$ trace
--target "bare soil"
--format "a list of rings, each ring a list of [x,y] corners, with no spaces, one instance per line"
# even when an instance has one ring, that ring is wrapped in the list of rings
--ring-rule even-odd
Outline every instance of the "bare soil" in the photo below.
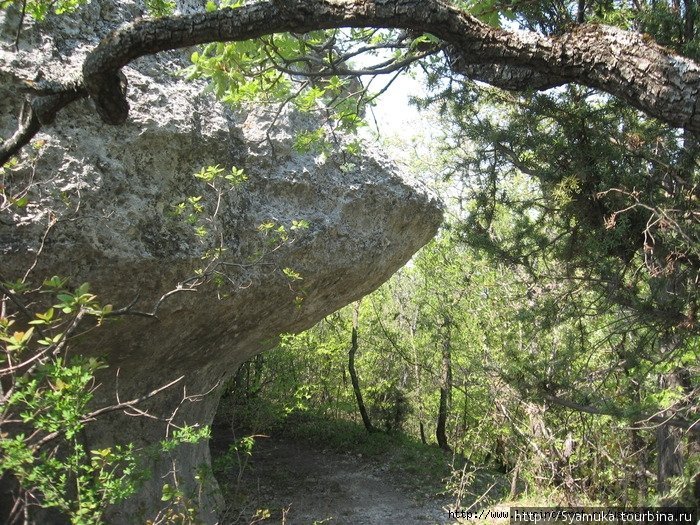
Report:
[[[384,458],[363,456],[320,449],[282,437],[271,437],[256,439],[254,453],[242,474],[239,488],[235,489],[238,467],[230,466],[218,478],[230,507],[224,524],[251,524],[258,509],[269,509],[270,517],[256,523],[295,525],[329,524],[336,525],[428,525],[451,523],[445,509],[451,503],[446,497],[433,495],[427,490],[418,489],[415,476],[389,469]],[[213,456],[226,450],[226,439],[221,437],[212,442]]]

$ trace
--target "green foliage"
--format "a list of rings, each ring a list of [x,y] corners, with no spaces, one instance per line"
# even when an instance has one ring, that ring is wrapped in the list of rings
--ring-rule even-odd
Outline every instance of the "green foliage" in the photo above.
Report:
[[[161,17],[171,15],[173,14],[176,7],[176,4],[174,0],[145,0],[146,7],[150,15],[156,17]]]
[[[357,307],[357,327],[349,309],[341,310],[302,334],[282,336],[276,350],[241,366],[221,408],[235,424],[252,432],[273,429],[339,450],[375,455],[394,453],[400,469],[422,476],[446,469],[445,455],[433,446],[438,411],[447,410],[446,435],[456,458],[448,485],[460,499],[466,485],[478,485],[474,465],[484,465],[514,477],[513,488],[610,503],[689,502],[699,462],[689,439],[679,438],[675,451],[686,461],[685,470],[664,488],[653,486],[657,416],[693,423],[697,417],[700,247],[698,145],[692,137],[651,120],[617,100],[580,86],[515,95],[454,78],[441,57],[422,62],[433,101],[439,102],[445,136],[426,163],[457,198],[456,219],[404,269]],[[138,454],[169,454],[178,446],[209,438],[208,428],[183,426],[148,452],[123,444],[100,450],[87,450],[79,438],[91,418],[89,409],[102,361],[67,352],[80,321],[97,327],[115,313],[111,305],[101,305],[86,283],[71,289],[66,280],[54,276],[37,289],[22,280],[2,283],[8,297],[23,297],[35,312],[13,312],[0,319],[0,375],[3,391],[0,474],[10,473],[46,507],[61,509],[75,523],[100,523],[106,506],[123,500],[139,488]],[[381,49],[380,61],[393,66],[441,44],[436,37],[353,27],[344,31],[316,31],[303,35],[286,33],[249,41],[209,44],[193,52],[187,76],[209,80],[211,91],[231,106],[277,104],[276,120],[286,106],[327,119],[297,132],[293,143],[298,152],[328,155],[339,147],[336,132],[357,133],[372,97],[353,74],[353,57]],[[260,243],[244,248],[241,262],[225,261],[223,203],[236,197],[248,178],[244,170],[213,165],[194,173],[194,191],[171,205],[171,220],[201,241],[202,267],[196,270],[192,286],[233,284],[226,265],[271,264],[301,306],[305,296],[305,276],[273,255],[311,227],[305,219],[282,223],[272,217],[257,226]],[[700,55],[698,12],[693,2],[567,2],[471,0],[454,2],[494,28],[507,22],[548,35],[560,35],[579,22],[603,23],[638,31],[672,51],[697,59]],[[370,417],[386,432],[366,433],[360,425],[346,366],[352,326],[359,335],[356,365]],[[174,482],[163,485],[164,521],[187,524],[196,520],[195,500]],[[77,10],[82,0],[26,0],[27,15],[37,20]],[[11,192],[2,185],[3,209],[25,214],[36,202],[29,190]],[[252,453],[252,436],[235,441],[221,460],[242,467]],[[151,16],[173,14],[173,0],[146,0]],[[207,1],[206,10],[242,7],[244,0]],[[15,158],[0,169],[4,181],[11,176],[18,162]],[[359,141],[346,142],[344,155],[359,155]],[[342,172],[357,169],[349,159],[338,166]],[[31,156],[39,157],[43,143],[36,140]]]
[[[350,29],[349,35],[341,31],[313,31],[303,35],[284,33],[249,41],[208,44],[191,54],[192,65],[184,71],[188,78],[203,78],[210,81],[209,87],[219,99],[237,108],[247,103],[274,104],[279,106],[278,116],[288,104],[303,113],[318,113],[328,125],[329,130],[322,127],[303,131],[297,135],[296,145],[299,151],[328,152],[327,134],[336,132],[355,133],[365,125],[364,112],[375,98],[357,78],[369,72],[390,72],[393,65],[402,64],[408,69],[411,60],[423,53],[426,48],[439,46],[439,42],[433,35],[421,35],[410,42],[404,41],[397,31]],[[358,56],[377,57],[378,66],[356,70],[353,61]],[[210,4],[207,9],[215,9],[216,5]]]
[[[57,509],[76,525],[93,525],[104,523],[104,512],[109,506],[123,501],[136,492],[148,473],[142,462],[154,451],[138,450],[129,442],[101,449],[89,449],[84,445],[83,432],[99,412],[92,404],[94,391],[98,386],[95,374],[108,366],[102,359],[69,354],[71,341],[77,336],[76,330],[81,319],[98,327],[112,314],[112,306],[101,306],[87,283],[70,289],[68,279],[53,276],[36,289],[21,280],[2,284],[5,294],[12,294],[16,304],[24,300],[38,307],[30,321],[26,319],[26,310],[14,313],[3,310],[8,317],[0,318],[0,377],[3,381],[3,402],[0,408],[0,452],[4,460],[0,464],[0,476],[9,475],[15,478],[24,492],[43,507]],[[168,453],[184,443],[195,443],[209,438],[209,428],[184,427],[174,429],[171,437],[162,441],[156,453]]]
[[[303,279],[301,275],[297,272],[292,269],[287,267],[282,269],[283,274],[291,281],[295,281]]]
[[[307,153],[312,151],[319,152],[328,151],[329,143],[325,140],[326,136],[326,132],[324,128],[319,128],[312,131],[302,131],[298,133],[295,138],[294,147],[299,153]]]
[[[242,168],[232,167],[228,173],[219,165],[203,167],[199,172],[194,174],[194,178],[205,183],[208,191],[214,193],[214,199],[200,195],[191,195],[171,206],[171,216],[182,218],[191,228],[194,234],[204,244],[211,235],[213,227],[217,227],[217,216],[222,199],[236,192],[249,179]],[[205,258],[216,258],[222,253],[220,251],[209,252]],[[207,208],[206,203],[210,203]]]
[[[18,319],[0,318],[0,340],[3,344],[0,359],[3,377],[13,380],[3,394],[7,396],[1,410],[0,450],[3,456],[0,475],[10,474],[16,478],[22,488],[33,493],[43,506],[60,510],[76,525],[101,523],[104,510],[109,505],[122,501],[134,493],[141,475],[138,471],[133,446],[126,445],[98,450],[86,450],[80,436],[90,418],[89,405],[95,385],[95,373],[106,365],[97,358],[69,357],[62,352],[75,327],[75,319],[90,315],[99,324],[112,307],[100,307],[86,283],[73,290],[66,289],[67,281],[56,276],[45,282],[41,291],[55,297],[56,305],[36,314],[27,330],[12,330]],[[16,293],[28,295],[32,292],[29,287],[14,283],[9,287]],[[9,370],[29,367],[22,375],[8,375]]]
[[[202,245],[201,259],[203,266],[195,269],[191,283],[197,287],[209,282],[220,289],[219,296],[226,297],[225,287],[236,288],[237,282],[229,270],[230,266],[239,267],[251,266],[262,263],[266,259],[272,259],[275,253],[284,246],[292,244],[311,226],[306,219],[293,219],[290,224],[282,224],[274,220],[264,221],[257,226],[260,241],[246,245],[238,255],[239,260],[234,262],[227,257],[224,239],[231,235],[230,226],[225,225],[220,213],[226,202],[240,197],[240,191],[249,178],[244,169],[235,167],[226,170],[220,165],[210,165],[202,168],[193,175],[202,193],[187,196],[170,207],[169,216],[174,223],[183,225]],[[276,270],[283,276],[292,291],[296,294],[294,301],[298,306],[302,303],[305,295],[303,288],[297,290],[292,287],[292,283],[303,280],[303,276],[291,267],[276,266]]]
[[[492,26],[499,27],[503,20],[517,22],[519,26],[549,35],[557,35],[569,30],[572,25],[580,22],[589,23],[600,23],[643,33],[676,52],[697,59],[700,46],[698,19],[698,7],[694,2],[656,1],[643,1],[631,3],[596,0],[584,2],[584,13],[578,13],[581,3],[577,1],[567,1],[553,2],[546,1],[492,0],[465,1],[457,0],[455,4],[470,11],[473,15]]]
[[[356,364],[369,414],[384,427],[433,441],[440,398],[442,348],[450,344],[452,377],[447,436],[459,459],[518,477],[514,487],[586,502],[643,504],[656,501],[658,487],[634,474],[642,462],[650,473],[655,470],[654,425],[637,424],[652,414],[665,413],[692,422],[698,405],[689,400],[698,387],[697,289],[690,282],[697,277],[698,223],[693,219],[697,173],[694,146],[674,132],[595,92],[571,86],[551,93],[515,96],[483,88],[450,95],[474,102],[447,110],[449,134],[431,169],[457,187],[463,214],[388,283],[361,303],[359,319],[359,348]],[[351,313],[346,309],[328,318],[308,332],[283,338],[278,350],[247,371],[256,379],[236,395],[248,400],[246,415],[261,407],[268,425],[300,438],[319,439],[349,450],[370,437],[360,428],[326,428],[318,421],[340,420],[356,426],[358,415],[346,369]],[[678,501],[690,497],[692,474],[676,478],[668,495]],[[659,378],[685,370],[690,378],[681,386],[659,387]],[[451,489],[463,492],[465,481],[477,487],[481,482],[456,470]],[[678,448],[690,464],[697,462],[687,443]],[[278,225],[269,222],[263,229],[273,233]],[[674,350],[668,355],[667,341],[674,340]],[[573,410],[556,402],[561,401],[583,409]],[[658,185],[658,178],[675,183]]]
[[[88,0],[26,0],[25,7],[27,15],[38,21],[43,21],[49,13],[53,12],[58,15],[73,13],[79,6],[88,2]],[[2,0],[0,3],[0,9],[6,9],[13,4],[20,4],[20,0]]]
[[[172,436],[161,441],[160,446],[160,450],[163,452],[170,452],[181,445],[187,443],[192,444],[197,443],[203,440],[209,440],[211,437],[211,429],[207,426],[193,426],[186,425],[175,429]]]
[[[241,7],[247,4],[247,0],[221,0],[217,2],[213,0],[210,0],[206,3],[205,8],[207,12],[211,12],[220,9],[230,8],[233,9]]]
[[[482,300],[467,307],[479,318],[478,329],[471,332],[471,343],[481,348],[476,375],[463,368],[454,375],[471,377],[452,400],[453,411],[463,402],[457,437],[465,446],[465,454],[518,474],[539,491],[575,486],[574,494],[598,501],[653,502],[658,485],[634,475],[642,461],[650,472],[655,470],[654,434],[643,424],[637,430],[631,423],[662,413],[690,422],[696,419],[697,404],[690,400],[698,386],[697,286],[700,223],[691,218],[698,203],[693,190],[698,182],[696,142],[593,90],[570,86],[543,93],[514,95],[466,83],[460,92],[445,90],[433,99],[456,101],[440,105],[447,128],[437,173],[459,189],[461,220],[455,225],[456,239],[470,253],[461,270],[474,286],[484,286],[474,265],[484,265],[510,272],[481,291]],[[532,28],[549,33],[563,31],[576,13],[571,9],[557,15],[535,5],[536,16],[520,10]],[[592,3],[589,8],[609,22],[624,25],[641,13],[626,13]],[[680,500],[689,496],[689,477],[682,476],[675,483],[686,488],[670,497]],[[678,445],[679,461],[694,461],[691,444]],[[592,416],[557,406],[560,400],[599,414]],[[674,387],[660,387],[660,381],[687,373]],[[469,388],[487,376],[490,388]],[[445,266],[439,259],[431,258],[427,267]],[[525,470],[515,451],[532,466]],[[672,46],[688,41],[686,34]],[[660,29],[653,36],[663,42]],[[679,17],[674,32],[678,39]],[[466,322],[458,331],[468,331]]]
[[[26,445],[25,436],[20,434],[13,439],[3,439],[0,443],[4,458],[0,473],[10,472],[25,486],[36,487],[43,497],[42,506],[46,508],[57,508],[70,517],[72,523],[78,525],[98,524],[103,522],[102,516],[106,506],[122,501],[135,492],[137,479],[133,449],[129,446],[87,451],[76,439],[70,438],[71,451],[60,459],[43,455],[37,457]]]
[[[502,19],[513,20],[516,16],[508,6],[508,2],[504,2],[500,0],[470,0],[466,1],[460,0],[456,0],[456,4],[469,12],[474,16],[484,22],[494,27],[501,27]]]
[[[222,476],[229,470],[233,468],[237,468],[239,472],[238,478],[239,483],[248,460],[252,457],[255,441],[255,436],[246,436],[230,443],[226,453],[216,458],[213,464],[213,468],[214,472]]]
[[[221,100],[235,106],[247,101],[280,101],[291,95],[291,83],[276,71],[268,69],[265,48],[260,42],[251,40],[226,44],[222,43],[207,44],[199,51],[194,52],[191,57],[192,65],[186,72],[189,78],[207,78],[211,80],[212,89]],[[278,45],[289,51],[296,39],[288,37],[283,39],[278,39]]]

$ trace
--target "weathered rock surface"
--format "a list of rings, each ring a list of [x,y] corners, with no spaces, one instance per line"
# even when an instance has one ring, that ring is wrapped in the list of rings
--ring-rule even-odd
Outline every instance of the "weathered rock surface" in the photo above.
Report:
[[[105,405],[138,397],[184,375],[179,383],[144,403],[142,408],[162,421],[114,413],[90,425],[87,439],[91,448],[126,442],[146,445],[163,439],[168,429],[162,420],[171,418],[171,424],[210,424],[217,406],[219,388],[243,360],[271,346],[279,333],[304,330],[331,312],[375,289],[433,236],[442,217],[434,198],[407,182],[375,152],[367,148],[361,157],[348,158],[339,150],[327,155],[299,154],[292,147],[296,131],[318,125],[308,118],[286,111],[273,123],[274,110],[233,113],[202,92],[202,85],[185,82],[173,73],[185,63],[175,53],[141,59],[127,69],[131,115],[127,124],[113,128],[99,122],[89,100],[79,102],[60,113],[55,124],[45,128],[34,147],[25,148],[19,167],[3,175],[8,192],[30,185],[28,207],[0,215],[0,274],[3,279],[19,278],[36,259],[29,281],[38,283],[54,274],[70,277],[73,283],[90,282],[102,302],[122,307],[137,298],[134,309],[150,311],[162,295],[184,282],[207,263],[201,257],[214,246],[225,248],[219,286],[207,284],[192,292],[175,293],[160,304],[158,319],[126,316],[81,338],[79,351],[104,357],[110,365],[96,393],[96,404]],[[44,27],[25,29],[19,53],[11,49],[17,14],[0,14],[3,38],[0,54],[0,129],[6,138],[15,125],[20,99],[17,79],[62,78],[79,68],[81,55],[111,28],[140,14],[142,5],[126,1],[114,3],[106,0],[83,7],[75,16],[50,19]],[[161,507],[161,487],[176,471],[179,483],[199,500],[205,522],[215,523],[216,485],[214,481],[199,491],[193,477],[198,466],[209,463],[208,445],[183,445],[169,456],[152,461],[153,476],[138,495],[110,514],[110,523],[142,523]],[[250,179],[218,200],[215,192],[191,175],[211,164],[243,167]],[[210,233],[200,238],[186,221],[171,212],[188,196],[202,196],[203,216],[217,215],[212,221],[197,219]],[[258,226],[266,222],[285,227],[290,236],[286,240],[261,232]],[[303,279],[291,282],[282,269],[291,268]],[[293,221],[308,220],[308,229],[292,230]],[[181,9],[195,8],[194,2],[182,2]]]

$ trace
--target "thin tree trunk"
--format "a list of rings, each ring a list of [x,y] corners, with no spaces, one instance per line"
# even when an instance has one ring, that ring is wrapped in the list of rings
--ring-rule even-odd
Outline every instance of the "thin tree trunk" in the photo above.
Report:
[[[648,446],[641,434],[640,430],[641,424],[635,422],[630,429],[630,439],[631,451],[635,458],[634,463],[636,467],[633,472],[633,487],[637,501],[647,501],[649,489],[647,480],[648,460]],[[626,364],[625,371],[629,386],[630,393],[635,404],[641,404],[641,387],[639,382],[632,379],[628,366]]]
[[[577,23],[582,25],[585,21],[585,0],[579,0],[578,2],[577,17]]]
[[[695,8],[693,0],[684,0],[684,6],[685,10],[684,15],[683,42],[685,45],[691,42],[694,36],[695,14]]]
[[[521,451],[518,455],[515,466],[512,472],[509,496],[509,500],[514,500],[518,493],[518,485],[520,469],[521,467],[522,453]]]
[[[354,304],[352,323],[351,346],[349,352],[348,366],[353,389],[364,426],[369,433],[375,430],[368,415],[363,399],[355,366],[355,356],[358,349],[358,343],[359,309],[360,301]]]
[[[444,331],[442,349],[442,360],[439,409],[436,433],[436,437],[440,448],[446,451],[451,451],[446,434],[446,426],[448,414],[448,407],[451,394],[452,383],[450,325],[451,323],[449,316],[445,316],[443,326]]]
[[[468,415],[469,403],[468,404],[469,398],[467,395],[467,390],[466,385],[463,385],[464,391],[463,405],[461,426],[460,431],[460,439],[462,439],[466,436]]]
[[[264,359],[264,354],[259,354],[254,357],[253,363],[253,383],[252,390],[251,394],[253,397],[258,395],[262,388],[263,381]]]
[[[425,411],[422,393],[422,377],[418,360],[418,354],[415,342],[415,336],[417,320],[417,313],[408,324],[411,338],[411,346],[413,354],[413,368],[416,384],[418,411],[418,416],[419,430],[421,442],[425,445],[427,444],[427,440],[425,431],[424,418]]]
[[[662,425],[658,427],[656,435],[657,441],[657,490],[660,495],[667,493],[670,487],[670,478],[680,476],[683,471],[683,461],[679,452],[680,444],[679,434],[678,430],[672,428],[667,425]]]
[[[696,508],[700,508],[700,471],[695,473],[693,481],[693,492],[694,504]],[[700,436],[688,436],[691,441],[689,445],[689,457],[700,457]]]

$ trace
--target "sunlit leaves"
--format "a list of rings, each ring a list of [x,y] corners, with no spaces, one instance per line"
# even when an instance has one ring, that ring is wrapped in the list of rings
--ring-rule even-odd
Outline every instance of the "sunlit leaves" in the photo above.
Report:
[[[325,140],[326,136],[326,130],[323,128],[319,128],[311,131],[301,131],[297,133],[294,143],[294,148],[301,153],[307,153],[313,151],[323,151],[327,149],[328,145]]]
[[[300,273],[299,273],[291,268],[287,267],[282,269],[282,271],[286,278],[290,280],[291,281],[296,281],[301,280],[303,279]]]
[[[215,43],[204,46],[200,52],[194,52],[191,57],[193,65],[186,70],[190,78],[208,78],[211,82],[211,86],[218,98],[234,106],[238,106],[245,102],[260,100],[270,102],[279,102],[291,94],[292,83],[283,75],[269,66],[265,48],[257,41],[244,41],[225,44]],[[291,43],[294,39],[290,37],[285,41]]]
[[[280,224],[273,220],[268,220],[258,225],[257,229],[267,240],[267,244],[273,247],[285,243],[289,238],[289,233],[284,224]]]
[[[409,42],[399,44],[391,40],[399,37],[394,31],[352,30],[348,34],[336,31],[317,31],[302,35],[283,33],[252,41],[208,44],[191,55],[192,65],[185,71],[190,78],[204,78],[210,80],[210,89],[223,101],[237,107],[250,102],[269,104],[292,105],[301,112],[317,112],[331,122],[334,129],[355,133],[364,123],[362,118],[365,107],[371,100],[362,84],[354,78],[352,59],[360,55],[373,56],[378,48],[384,52],[379,62],[385,62],[389,54],[398,62],[414,54],[420,46],[437,44],[435,38],[429,35],[419,36],[412,48]],[[297,143],[301,151],[310,151],[310,143],[320,143],[318,136],[306,135]]]
[[[81,5],[87,3],[88,0],[26,0],[25,8],[27,15],[38,21],[43,21],[49,13],[53,12],[58,15],[72,13]],[[0,2],[0,9],[5,9],[13,4],[20,4],[21,2],[17,0],[4,0]]]
[[[305,230],[309,228],[311,223],[307,220],[303,219],[299,220],[292,220],[292,223],[291,230]]]
[[[11,285],[14,304],[24,301],[32,306],[52,300],[56,305],[35,311],[27,329],[15,329],[28,321],[10,311],[9,316],[0,318],[0,359],[4,398],[0,408],[2,424],[0,431],[0,475],[11,474],[29,494],[40,497],[42,508],[56,508],[76,525],[92,525],[104,522],[103,517],[106,508],[127,498],[137,490],[139,482],[147,472],[140,463],[139,452],[130,444],[90,450],[85,447],[81,435],[88,423],[94,420],[93,394],[98,385],[95,375],[107,365],[99,358],[71,355],[69,346],[81,319],[80,330],[99,323],[113,311],[111,305],[99,305],[87,282],[75,288],[70,287],[67,279],[53,275],[38,290],[21,281],[3,284],[7,289]],[[171,440],[171,448],[182,443],[193,443],[208,437],[208,429],[183,427],[175,431]]]
[[[55,290],[59,290],[64,288],[68,282],[68,278],[62,278],[58,276],[52,276],[51,278],[44,281],[42,286]]]
[[[221,0],[218,2],[214,0],[208,0],[205,6],[205,11],[210,12],[217,10],[217,9],[230,8],[234,9],[246,5],[247,0]]]
[[[235,168],[237,167],[232,167],[230,173],[224,176],[224,179],[229,182],[233,186],[238,186],[247,181],[249,177],[245,173],[243,169]]]
[[[61,293],[57,294],[58,303],[54,305],[54,308],[58,308],[65,314],[75,312],[81,308],[87,308],[92,311],[96,311],[96,305],[94,301],[97,297],[89,292],[89,283],[84,283],[73,292],[69,292],[65,291]]]
[[[0,332],[0,341],[6,342],[6,350],[10,352],[16,352],[24,350],[32,337],[34,328],[32,327],[25,331],[17,331],[9,335],[3,335]]]
[[[188,443],[191,444],[201,442],[199,441],[210,439],[211,435],[211,430],[209,426],[189,425],[185,425],[176,429],[171,437],[160,442],[160,448],[162,452],[170,452],[182,444]]]
[[[170,15],[174,13],[176,6],[175,0],[145,0],[146,7],[150,15],[157,17],[161,17]]]
[[[471,14],[482,21],[494,27],[500,27],[503,19],[510,20],[514,19],[514,14],[508,4],[509,3],[501,0],[457,0],[453,2],[468,11]]]
[[[170,216],[182,218],[192,229],[193,235],[204,242],[216,228],[216,217],[222,199],[247,181],[248,177],[244,170],[233,166],[228,172],[219,165],[209,165],[201,168],[199,172],[194,174],[194,178],[205,183],[207,188],[207,194],[187,196],[184,200],[171,205],[170,210]],[[206,253],[211,253],[208,249]]]
[[[211,166],[203,167],[199,172],[194,175],[196,179],[197,178],[206,182],[211,182],[217,178],[225,170],[219,166],[221,165]]]

